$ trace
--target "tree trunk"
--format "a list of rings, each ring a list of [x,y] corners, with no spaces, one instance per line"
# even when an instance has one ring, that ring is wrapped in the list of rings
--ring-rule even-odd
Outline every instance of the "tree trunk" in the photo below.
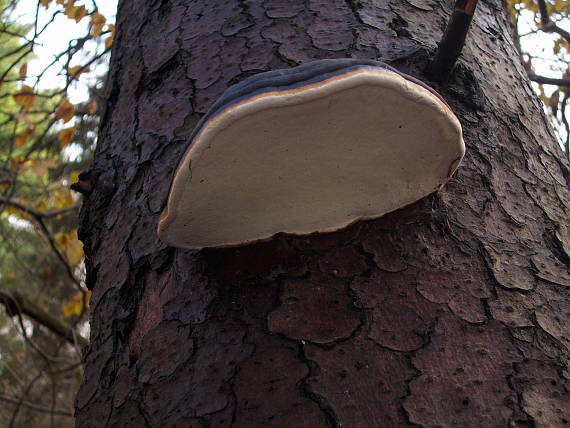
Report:
[[[91,344],[86,353],[86,374],[77,402],[77,426],[222,427],[399,427],[403,426],[450,427],[533,426],[558,427],[570,423],[570,303],[569,170],[517,57],[500,0],[480,2],[459,64],[446,84],[434,85],[424,74],[451,13],[451,1],[431,0],[273,0],[145,1],[123,0],[119,4],[118,25],[97,152],[89,177],[92,189],[83,206],[81,236],[85,246],[88,286],[93,289],[91,309]],[[379,59],[432,85],[445,98],[462,122],[468,152],[456,175],[440,192],[377,220],[358,223],[336,233],[303,237],[279,236],[270,242],[231,249],[188,251],[167,247],[156,239],[156,226],[174,171],[197,121],[228,86],[261,71],[284,68],[316,59],[345,57]]]

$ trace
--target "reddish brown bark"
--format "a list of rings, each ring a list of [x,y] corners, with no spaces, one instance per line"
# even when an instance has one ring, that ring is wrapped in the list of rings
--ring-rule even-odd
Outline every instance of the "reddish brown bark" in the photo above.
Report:
[[[118,27],[97,154],[91,172],[92,187],[83,207],[81,235],[86,250],[89,286],[93,288],[91,344],[87,352],[85,380],[77,398],[77,426],[277,427],[508,426],[563,426],[569,423],[570,285],[570,173],[517,58],[500,2],[480,2],[459,66],[446,84],[435,86],[461,119],[468,151],[455,177],[442,191],[378,220],[359,223],[331,235],[277,238],[270,242],[239,248],[196,252],[168,248],[157,240],[155,229],[175,167],[187,145],[187,138],[202,114],[229,85],[255,73],[321,58],[357,57],[379,59],[421,79],[449,16],[449,2],[352,0],[214,0],[199,2],[122,0],[119,8]]]

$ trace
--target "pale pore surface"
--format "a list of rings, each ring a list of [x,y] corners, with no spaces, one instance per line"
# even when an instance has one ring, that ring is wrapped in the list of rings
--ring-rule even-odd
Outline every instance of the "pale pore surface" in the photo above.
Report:
[[[276,96],[264,94],[233,107],[216,118],[199,134],[179,167],[173,184],[168,207],[159,225],[160,238],[174,246],[196,248],[235,245],[269,238],[277,233],[305,234],[337,230],[359,219],[378,217],[415,201],[439,188],[453,171],[464,152],[459,122],[444,104],[426,90],[399,76],[367,74],[338,79],[324,87],[311,88],[298,93],[280,93]]]

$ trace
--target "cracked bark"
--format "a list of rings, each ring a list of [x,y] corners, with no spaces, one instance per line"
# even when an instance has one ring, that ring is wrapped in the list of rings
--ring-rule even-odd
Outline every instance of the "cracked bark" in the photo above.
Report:
[[[467,146],[466,158],[452,181],[441,192],[375,221],[362,222],[330,235],[282,238],[249,247],[194,252],[168,248],[156,240],[155,229],[175,167],[199,118],[228,86],[254,73],[290,66],[313,59],[351,57],[379,59],[427,82],[424,72],[452,10],[448,1],[213,0],[204,2],[122,0],[119,7],[118,26],[97,153],[91,172],[92,191],[86,197],[81,216],[81,236],[86,248],[88,286],[92,288],[91,343],[87,351],[85,378],[76,402],[77,426],[276,427],[473,426],[562,426],[569,422],[570,293],[569,170],[517,58],[500,2],[489,0],[480,4],[458,67],[445,85],[434,85],[461,119]]]

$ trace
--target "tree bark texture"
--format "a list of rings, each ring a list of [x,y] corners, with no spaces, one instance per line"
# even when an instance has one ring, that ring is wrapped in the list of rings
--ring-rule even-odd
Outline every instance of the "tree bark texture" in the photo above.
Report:
[[[447,82],[435,86],[462,121],[467,155],[453,180],[439,192],[378,220],[358,223],[336,233],[303,237],[280,236],[269,242],[240,248],[198,251],[172,249],[157,241],[155,229],[174,171],[197,121],[228,86],[254,73],[291,66],[316,59],[352,57],[378,59],[427,82],[425,71],[445,28],[454,2],[435,0],[252,0],[164,1],[121,0],[107,92],[108,100],[90,178],[93,188],[82,209],[81,234],[87,258],[88,284],[93,290],[91,313],[91,344],[86,353],[86,375],[76,401],[78,426],[195,427],[480,427],[527,426],[558,427],[570,424],[570,223],[570,172],[518,60],[501,1],[487,0],[479,3],[460,62]]]

